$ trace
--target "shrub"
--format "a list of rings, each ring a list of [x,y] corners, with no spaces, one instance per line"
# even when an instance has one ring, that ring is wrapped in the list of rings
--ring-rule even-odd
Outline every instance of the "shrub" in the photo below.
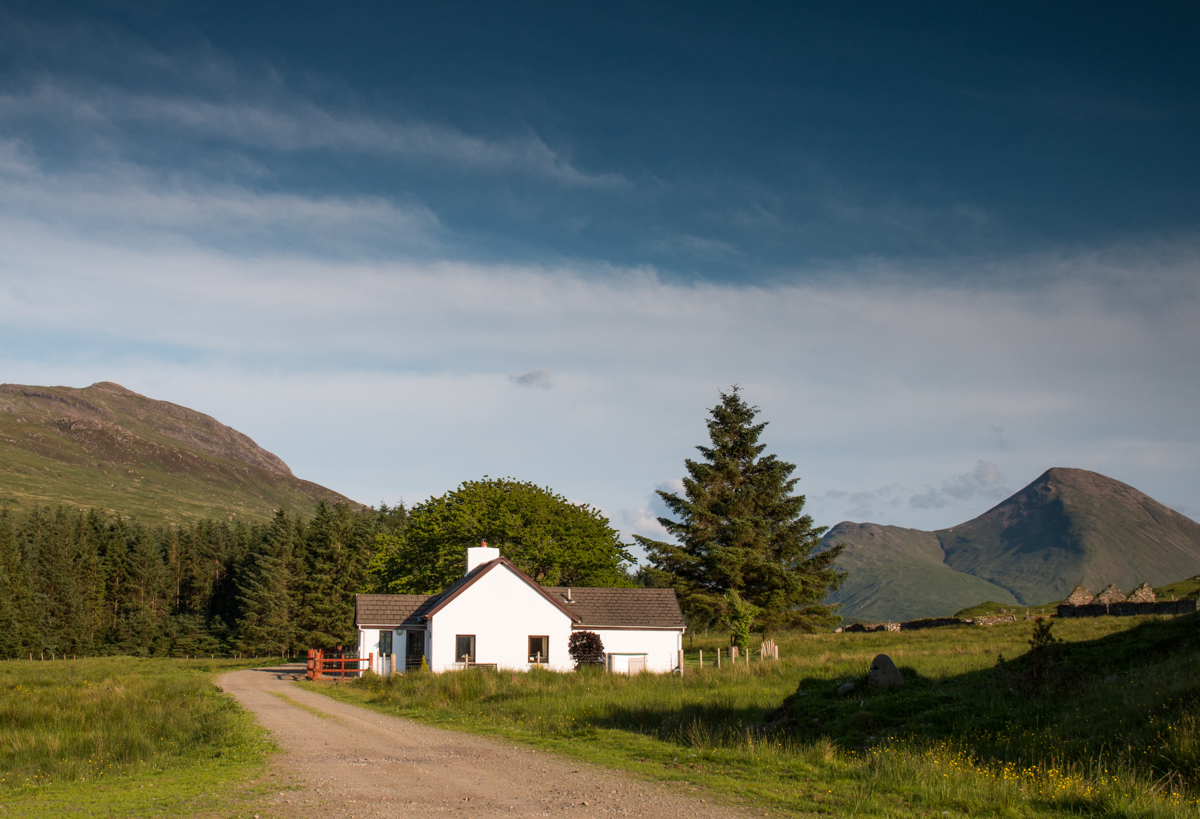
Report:
[[[577,669],[586,666],[603,666],[605,662],[605,651],[601,637],[593,631],[578,631],[571,634],[568,644],[569,654],[574,662]]]

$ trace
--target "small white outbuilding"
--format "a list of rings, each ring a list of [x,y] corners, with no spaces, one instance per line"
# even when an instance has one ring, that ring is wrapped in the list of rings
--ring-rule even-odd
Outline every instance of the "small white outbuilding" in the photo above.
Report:
[[[568,652],[568,640],[574,630],[599,633],[605,649],[607,668],[618,673],[667,672],[676,668],[686,626],[673,589],[541,587],[492,547],[467,548],[467,573],[439,595],[357,595],[358,657],[375,656],[374,671],[381,674],[420,667],[423,659],[433,672],[485,665],[507,670],[527,670],[536,667],[565,671],[575,668]]]

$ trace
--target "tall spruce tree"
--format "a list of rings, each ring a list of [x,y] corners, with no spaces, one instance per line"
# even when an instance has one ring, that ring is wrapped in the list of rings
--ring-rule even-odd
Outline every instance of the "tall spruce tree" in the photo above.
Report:
[[[355,594],[365,588],[367,572],[378,524],[367,514],[356,514],[344,503],[330,505],[322,500],[306,530],[302,545],[302,559],[297,559],[299,578],[300,605],[297,620],[299,646],[306,648],[326,648],[351,645],[356,639],[354,620]]]
[[[8,659],[22,656],[26,650],[32,651],[34,642],[31,623],[34,618],[32,594],[32,585],[24,558],[19,547],[12,515],[6,507],[0,510],[0,658]]]
[[[694,622],[711,624],[728,615],[728,593],[732,591],[761,610],[755,624],[762,629],[785,628],[815,629],[832,625],[838,618],[822,601],[845,577],[832,566],[842,547],[817,552],[824,527],[814,527],[811,516],[803,514],[805,496],[792,494],[799,479],[790,476],[796,467],[764,452],[766,445],[758,442],[766,423],[753,423],[760,410],[744,403],[736,386],[720,394],[721,402],[711,410],[707,424],[711,445],[697,447],[704,460],[685,460],[684,494],[657,492],[676,519],[662,517],[658,520],[679,543],[675,544],[634,536],[649,556],[651,582],[675,587],[686,613]]]
[[[294,530],[286,510],[280,509],[259,542],[251,550],[240,583],[241,621],[239,625],[236,646],[245,653],[282,652],[291,649],[295,634],[293,619],[295,615],[291,571]]]

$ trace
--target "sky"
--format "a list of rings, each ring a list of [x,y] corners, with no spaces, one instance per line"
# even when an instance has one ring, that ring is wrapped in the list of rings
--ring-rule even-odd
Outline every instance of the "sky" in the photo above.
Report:
[[[213,415],[282,457],[296,473],[365,503],[415,503],[484,476],[524,479],[603,510],[624,535],[661,536],[659,489],[674,491],[706,433],[707,412],[733,384],[761,412],[768,451],[791,463],[818,526],[853,520],[935,529],[969,520],[1055,466],[1090,469],[1133,485],[1180,512],[1200,518],[1200,7],[1187,3],[817,4],[154,2],[0,3],[0,382],[78,387],[105,380]]]

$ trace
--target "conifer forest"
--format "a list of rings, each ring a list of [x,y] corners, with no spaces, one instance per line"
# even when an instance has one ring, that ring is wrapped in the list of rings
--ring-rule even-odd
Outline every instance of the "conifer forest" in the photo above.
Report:
[[[103,655],[180,656],[283,653],[354,645],[354,594],[365,587],[377,536],[401,533],[407,513],[403,506],[360,509],[322,503],[307,521],[281,509],[268,524],[208,520],[173,527],[149,527],[120,516],[67,508],[0,509],[0,634],[0,658]]]

